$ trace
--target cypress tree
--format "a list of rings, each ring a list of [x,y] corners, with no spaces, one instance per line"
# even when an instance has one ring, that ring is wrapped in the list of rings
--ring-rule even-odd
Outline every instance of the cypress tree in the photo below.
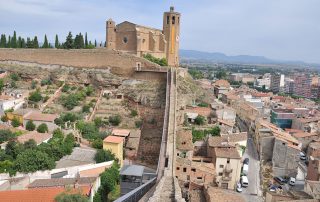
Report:
[[[80,47],[81,49],[85,48],[85,44],[84,39],[82,34],[80,32],[80,36],[78,37],[80,37],[79,41],[80,39],[79,43],[80,41]]]
[[[33,48],[39,48],[39,44],[38,41],[37,36],[35,36],[33,42]]]
[[[59,40],[58,39],[58,35],[56,33],[55,40],[55,48],[58,48],[56,49],[60,48]]]
[[[96,48],[97,46],[97,41],[95,39],[95,43],[94,44]]]
[[[20,36],[18,38],[17,44],[17,48],[23,48],[21,46],[21,42],[22,40]]]
[[[7,48],[11,48],[11,36],[9,35],[7,46]]]
[[[21,43],[21,48],[26,48],[26,45],[25,40],[26,39],[22,38]]]
[[[12,38],[11,41],[11,48],[17,48],[17,41],[16,32],[15,30]]]
[[[31,40],[28,36],[27,39],[26,48],[33,48],[34,46],[33,40]]]
[[[1,48],[5,48],[6,46],[6,38],[5,34],[3,34],[1,35],[0,46]]]
[[[70,31],[68,35],[66,38],[66,40],[64,44],[64,48],[66,49],[70,49],[74,48],[74,41],[72,35],[72,34]]]
[[[86,31],[85,36],[85,48],[89,47],[88,46],[87,33]]]
[[[44,42],[42,48],[49,48],[49,46],[46,34],[45,33]]]

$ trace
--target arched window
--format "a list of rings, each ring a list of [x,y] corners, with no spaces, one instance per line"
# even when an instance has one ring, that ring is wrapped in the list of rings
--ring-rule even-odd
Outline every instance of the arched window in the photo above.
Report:
[[[173,16],[172,19],[172,24],[175,24],[175,16]]]
[[[128,42],[128,38],[126,37],[124,37],[123,40],[124,43],[127,43]]]

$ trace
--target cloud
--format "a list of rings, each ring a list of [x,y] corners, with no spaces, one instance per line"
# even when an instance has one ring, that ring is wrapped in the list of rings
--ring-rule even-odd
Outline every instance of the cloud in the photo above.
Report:
[[[158,28],[162,28],[162,18],[163,12],[169,9],[170,5],[174,4],[177,11],[182,12],[181,43],[182,48],[216,52],[223,52],[230,55],[244,54],[255,55],[263,55],[270,58],[279,59],[304,60],[310,62],[320,62],[320,27],[318,21],[320,17],[318,10],[320,6],[320,1],[316,0],[303,1],[299,0],[270,0],[266,1],[248,0],[199,0],[195,1],[181,0],[152,0],[67,0],[9,0],[0,0],[0,31],[10,35],[15,29],[21,36],[31,36],[38,35],[41,40],[46,33],[52,41],[56,33],[60,35],[60,40],[65,38],[68,31],[75,33],[82,32],[88,32],[89,39],[101,41],[105,40],[105,21],[111,17],[118,23],[127,20],[135,23]]]

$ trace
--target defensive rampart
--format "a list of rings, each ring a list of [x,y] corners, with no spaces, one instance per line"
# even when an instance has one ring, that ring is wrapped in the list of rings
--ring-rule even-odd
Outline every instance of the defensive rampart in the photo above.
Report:
[[[111,73],[126,77],[131,77],[134,75],[136,67],[142,67],[146,69],[151,69],[159,67],[158,65],[150,62],[142,58],[132,55],[116,51],[101,48],[99,49],[75,49],[71,50],[57,49],[0,49],[0,62],[11,62],[9,61],[30,63],[42,65],[51,65],[65,67],[70,67],[104,69],[110,69]]]

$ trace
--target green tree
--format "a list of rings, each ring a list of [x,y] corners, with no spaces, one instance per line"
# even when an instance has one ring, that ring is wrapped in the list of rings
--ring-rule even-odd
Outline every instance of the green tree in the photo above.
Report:
[[[109,124],[110,123],[114,126],[118,126],[121,122],[122,120],[120,115],[113,115],[111,116],[110,116],[108,120],[109,120]]]
[[[102,149],[103,147],[103,140],[99,138],[98,138],[94,140],[91,144],[92,147],[96,149]]]
[[[28,37],[27,36],[26,48],[34,48],[34,44],[33,40],[32,40]]]
[[[17,42],[17,48],[22,48],[21,45],[22,38],[19,36]]]
[[[38,102],[42,100],[42,96],[39,90],[35,90],[37,91],[32,92],[29,97],[28,99],[33,102]]]
[[[109,150],[100,149],[98,150],[97,151],[97,152],[95,156],[95,159],[96,163],[100,163],[113,160],[116,160],[115,155]]]
[[[10,156],[14,159],[16,159],[18,154],[20,154],[24,149],[23,145],[20,143],[18,143],[14,140],[9,140],[7,144],[5,149],[5,153]]]
[[[69,32],[68,37],[67,35],[66,40],[64,44],[64,49],[73,49],[74,47],[74,42],[73,37],[71,32]]]
[[[22,38],[21,41],[21,48],[26,48],[26,43],[24,38]]]
[[[13,48],[17,48],[17,41],[16,32],[15,30],[13,36],[11,40],[11,44],[10,47]]]
[[[204,125],[206,120],[204,116],[198,115],[195,120],[195,123],[198,125]]]
[[[98,128],[102,127],[104,123],[103,124],[103,120],[99,117],[97,117],[94,119],[94,123],[97,128]]]
[[[95,39],[94,47],[97,47],[97,41]]]
[[[0,48],[5,48],[7,43],[6,39],[6,35],[5,34],[1,34],[0,44]]]
[[[35,149],[37,146],[37,144],[34,139],[29,139],[28,141],[24,142],[23,146],[25,150],[26,149]]]
[[[37,132],[41,133],[45,133],[48,132],[48,126],[44,123],[40,124],[37,128]]]
[[[41,151],[32,149],[28,149],[18,155],[15,163],[17,171],[24,172],[24,173],[35,172],[39,170],[44,170],[53,169],[55,166],[55,162],[53,158],[52,158],[47,154]]]
[[[49,48],[49,45],[46,34],[45,34],[43,46],[42,44],[42,48]]]
[[[0,93],[2,93],[4,86],[4,80],[2,79],[0,79]]]
[[[74,40],[74,48],[77,49],[83,49],[85,45],[84,42],[83,36],[80,32],[78,36],[77,34]]]
[[[13,139],[17,136],[9,130],[0,130],[0,144],[11,139]]]
[[[16,117],[14,117],[11,122],[11,125],[14,127],[19,127],[21,123],[20,122]]]
[[[60,48],[60,44],[59,41],[58,36],[56,33],[55,40],[55,48],[58,48],[56,49]]]
[[[34,121],[30,120],[26,123],[26,130],[30,131],[34,131],[36,127],[36,125],[32,122]]]
[[[39,45],[38,40],[36,35],[33,40],[33,48],[39,48]]]
[[[11,36],[9,34],[8,41],[6,47],[9,48],[11,48]]]
[[[88,42],[87,35],[87,31],[85,34],[85,48],[88,48]]]
[[[72,193],[64,192],[56,196],[55,199],[56,202],[87,202],[89,201],[88,197],[85,196],[81,194],[81,193],[79,189],[79,193]]]
[[[100,175],[101,179],[101,186],[99,189],[102,201],[107,201],[107,197],[111,191],[112,191],[115,189],[116,185],[119,181],[120,177],[119,170],[119,165],[116,163],[114,163],[111,168],[108,169]]]

